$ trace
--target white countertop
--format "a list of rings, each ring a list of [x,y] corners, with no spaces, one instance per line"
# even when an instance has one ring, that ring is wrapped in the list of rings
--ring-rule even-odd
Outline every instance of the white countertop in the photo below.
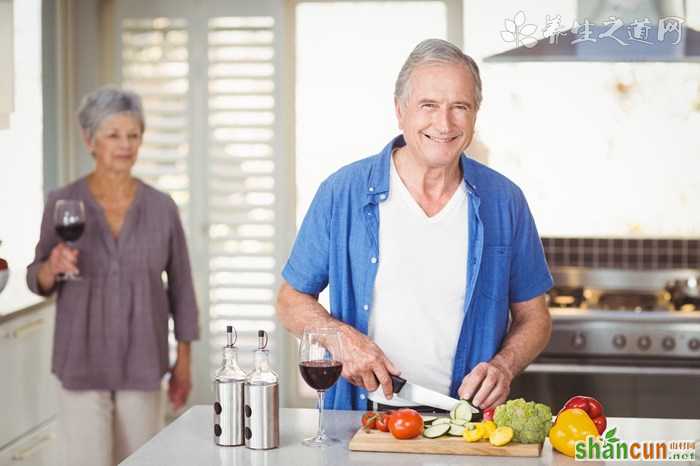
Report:
[[[521,466],[542,465],[604,464],[604,462],[577,462],[552,450],[547,439],[540,458],[519,458],[389,453],[355,452],[348,451],[348,442],[359,427],[361,411],[326,411],[326,429],[329,434],[341,440],[336,446],[324,449],[305,447],[299,442],[314,433],[317,421],[316,411],[307,409],[282,409],[280,413],[280,448],[266,451],[256,451],[241,447],[218,447],[213,440],[213,408],[205,405],[193,407],[164,429],[155,437],[121,464],[125,466],[192,466],[196,465],[247,466],[297,465],[302,466],[329,465],[335,466],[350,465],[372,465],[429,466],[456,464],[464,465],[509,464]],[[617,437],[623,440],[694,440],[700,445],[700,420],[619,418],[609,418],[608,427],[617,427]],[[681,462],[667,463],[676,465],[700,463]],[[610,465],[620,465],[625,463],[615,462]],[[653,464],[646,462],[634,464]]]

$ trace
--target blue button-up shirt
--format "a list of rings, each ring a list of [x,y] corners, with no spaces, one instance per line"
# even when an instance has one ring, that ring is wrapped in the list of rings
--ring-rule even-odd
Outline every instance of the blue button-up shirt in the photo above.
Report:
[[[455,398],[464,376],[480,362],[489,361],[498,351],[506,334],[509,321],[509,303],[529,300],[547,291],[553,284],[546,262],[538,233],[522,191],[506,177],[462,154],[460,162],[468,193],[468,241],[467,278],[464,309],[465,314],[454,358],[450,394]],[[353,163],[334,173],[321,184],[307,212],[282,275],[289,284],[299,292],[317,295],[330,284],[330,311],[332,316],[367,334],[376,274],[382,259],[379,255],[379,203],[387,198],[390,181],[391,151],[406,144],[403,136],[397,136],[378,154]],[[326,394],[325,407],[335,409],[366,409],[366,389],[355,386],[343,378]],[[415,247],[431,247],[427,244]]]

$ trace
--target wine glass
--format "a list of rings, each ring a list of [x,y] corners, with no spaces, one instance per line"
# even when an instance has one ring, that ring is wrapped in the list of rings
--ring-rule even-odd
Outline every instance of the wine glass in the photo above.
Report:
[[[58,200],[55,205],[54,212],[54,223],[56,232],[70,247],[75,248],[75,243],[81,236],[85,227],[85,209],[82,201],[74,200]],[[68,273],[58,275],[58,280],[80,280],[81,278],[78,274]]]
[[[323,415],[324,395],[326,390],[333,386],[338,379],[342,371],[342,347],[338,330],[325,328],[311,328],[304,331],[299,349],[299,366],[302,377],[309,386],[318,391],[318,430],[315,436],[305,439],[302,443],[307,446],[318,447],[330,446],[339,441],[327,436],[323,426]]]

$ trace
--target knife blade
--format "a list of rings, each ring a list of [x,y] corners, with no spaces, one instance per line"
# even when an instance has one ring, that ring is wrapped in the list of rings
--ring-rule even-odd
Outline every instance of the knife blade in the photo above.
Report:
[[[419,405],[423,405],[450,411],[461,401],[430,389],[409,382],[399,376],[391,375],[393,392],[398,395],[404,400],[411,401]],[[476,414],[480,412],[477,407],[472,407],[472,411]]]

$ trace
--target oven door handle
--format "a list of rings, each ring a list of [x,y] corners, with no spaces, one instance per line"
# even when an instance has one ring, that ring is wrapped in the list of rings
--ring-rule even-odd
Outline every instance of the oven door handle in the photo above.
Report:
[[[619,365],[576,364],[536,363],[532,363],[526,368],[524,372],[533,373],[592,374],[640,375],[649,375],[690,376],[700,375],[700,368],[655,367],[639,367]]]

